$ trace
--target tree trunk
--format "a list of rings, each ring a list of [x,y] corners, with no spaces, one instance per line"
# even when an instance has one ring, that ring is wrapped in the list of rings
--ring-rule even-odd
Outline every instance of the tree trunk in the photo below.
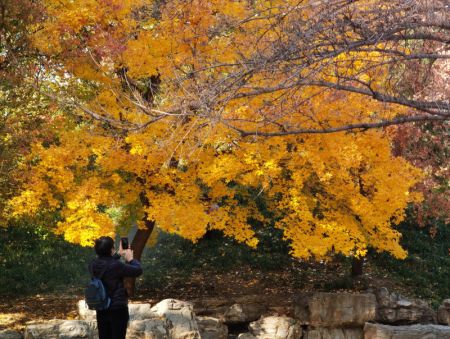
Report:
[[[148,221],[144,216],[144,220],[147,229],[138,229],[131,243],[131,249],[133,250],[134,258],[140,261],[142,253],[149,238],[153,230],[155,225],[155,221]],[[135,293],[135,286],[136,278],[124,278],[124,284],[129,296],[129,297],[133,297]]]
[[[353,257],[352,260],[352,271],[351,273],[353,278],[360,276],[363,274],[363,266],[364,258],[357,258]]]

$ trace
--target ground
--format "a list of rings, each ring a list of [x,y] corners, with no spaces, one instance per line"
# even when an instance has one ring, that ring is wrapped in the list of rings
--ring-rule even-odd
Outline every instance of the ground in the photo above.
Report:
[[[148,290],[143,285],[138,283],[136,295],[130,302],[145,302],[153,304],[166,298],[173,298],[192,301],[198,301],[203,299],[234,300],[248,297],[253,300],[259,298],[281,313],[290,314],[292,301],[295,294],[320,290],[325,291],[348,291],[355,292],[371,290],[384,286],[408,296],[408,290],[403,286],[384,276],[382,272],[375,272],[369,263],[366,263],[363,276],[352,281],[348,276],[348,267],[343,267],[340,263],[316,264],[298,262],[287,268],[266,271],[258,270],[243,266],[224,273],[219,273],[211,271],[196,271],[187,277],[175,277],[163,288]],[[83,298],[83,289],[79,287],[69,289],[64,292],[59,292],[12,298],[3,298],[0,302],[0,329],[11,328],[22,330],[28,322],[56,319],[77,319],[77,301]]]

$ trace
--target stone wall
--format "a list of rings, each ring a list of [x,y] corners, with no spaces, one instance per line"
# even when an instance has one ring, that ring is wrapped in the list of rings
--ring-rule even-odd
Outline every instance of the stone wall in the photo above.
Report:
[[[445,300],[436,314],[423,300],[409,299],[383,288],[374,293],[314,293],[298,295],[293,301],[293,315],[275,314],[270,306],[254,300],[230,303],[213,301],[198,303],[193,303],[172,299],[166,299],[153,306],[149,304],[130,304],[130,320],[127,335],[127,339],[194,339],[198,338],[213,339],[227,339],[231,338],[248,339],[262,338],[269,339],[450,339],[449,315],[450,311],[450,299]],[[83,300],[78,305],[79,320],[54,320],[45,322],[28,324],[23,333],[10,330],[0,331],[0,339],[30,339],[51,338],[60,339],[79,338],[94,339],[98,338],[95,318],[95,312],[88,310]]]

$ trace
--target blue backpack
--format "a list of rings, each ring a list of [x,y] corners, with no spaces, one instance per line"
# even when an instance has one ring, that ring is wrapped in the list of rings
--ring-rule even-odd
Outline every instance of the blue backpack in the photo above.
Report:
[[[108,296],[105,288],[103,283],[101,279],[109,267],[109,264],[105,268],[101,273],[99,277],[95,277],[93,273],[92,266],[92,262],[89,266],[89,270],[91,275],[91,280],[87,286],[85,290],[85,300],[87,305],[89,309],[94,310],[106,310],[110,306],[111,300]]]

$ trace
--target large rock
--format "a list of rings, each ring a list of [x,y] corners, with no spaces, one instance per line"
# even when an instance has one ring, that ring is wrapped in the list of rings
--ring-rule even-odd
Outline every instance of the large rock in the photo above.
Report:
[[[157,314],[151,310],[151,305],[149,304],[145,303],[143,304],[129,304],[128,307],[129,307],[130,321],[151,319],[157,317]]]
[[[447,300],[444,300],[442,305],[439,306],[437,314],[437,319],[439,324],[448,325],[450,325],[450,299],[445,299]]]
[[[128,304],[130,319],[130,321],[138,320],[142,320],[154,318],[156,316],[151,310],[151,305],[146,303],[138,303],[134,304]],[[86,306],[85,300],[80,300],[78,303],[78,310],[79,318],[83,320],[94,321],[96,320],[96,311],[88,309],[87,304]]]
[[[367,323],[364,328],[364,338],[367,339],[450,339],[450,327],[446,326],[427,324],[429,325],[418,325],[420,324],[405,326],[392,326],[388,325]]]
[[[39,339],[44,338],[53,339],[58,339],[59,333],[59,325],[62,321],[51,321],[51,322],[31,324],[26,326],[24,336],[25,339]]]
[[[267,294],[249,294],[225,297],[202,298],[190,300],[194,306],[194,311],[197,316],[209,316],[217,318],[222,318],[225,312],[234,304],[246,305],[247,304],[255,304],[264,305],[268,308],[263,313],[272,314],[280,314],[293,316],[294,312],[292,304],[292,299],[285,293],[278,293],[276,294],[271,293]]]
[[[230,325],[241,324],[248,323],[256,320],[260,318],[263,313],[266,309],[265,306],[257,303],[253,303],[239,304],[237,303],[230,306],[226,311],[223,316],[223,323]]]
[[[140,320],[130,321],[128,326],[127,333],[127,339],[169,339],[169,322],[165,319],[158,319],[154,318],[149,320]]]
[[[79,300],[77,304],[78,316],[79,319],[84,320],[92,321],[96,320],[96,311],[92,310],[89,309],[85,301],[86,300]]]
[[[200,298],[202,299],[193,300],[194,311],[197,316],[208,316],[217,318],[222,316],[230,306],[231,304],[235,303],[233,300],[217,298]]]
[[[54,339],[64,339],[75,338],[80,339],[82,338],[93,339],[98,336],[95,324],[91,322],[80,320],[53,320],[48,322],[26,325],[24,337],[26,339],[39,339],[43,338]]]
[[[158,316],[167,319],[169,322],[169,333],[171,339],[200,339],[200,334],[198,326],[196,322],[192,304],[190,303],[173,299],[165,299],[153,307],[151,311]]]
[[[94,338],[94,333],[88,322],[84,321],[76,320],[67,320],[60,323],[59,328],[59,339],[80,338]]]
[[[219,319],[211,317],[203,317],[195,317],[199,328],[200,335],[202,339],[228,339],[228,327],[219,321]]]
[[[377,304],[376,321],[380,323],[389,324],[402,325],[418,323],[424,324],[431,323],[436,323],[435,313],[434,312],[425,301],[417,299],[410,299],[406,298],[401,295],[394,292],[390,293],[386,288],[381,288],[376,292]]]
[[[363,326],[365,322],[374,320],[376,313],[376,297],[372,294],[331,293],[325,293],[320,292],[312,294],[305,294],[298,296],[295,300],[295,317],[300,320],[301,324],[311,325],[315,327],[354,327]]]
[[[363,328],[317,328],[315,329],[309,329],[305,334],[304,339],[364,339]]]
[[[7,329],[5,330],[0,330],[0,339],[22,339],[23,337],[22,333],[12,330]]]
[[[252,334],[248,332],[244,333],[239,334],[237,338],[240,339],[256,339],[256,337]]]
[[[297,339],[301,338],[302,333],[302,329],[299,323],[294,319],[288,317],[282,316],[271,316],[262,318],[257,321],[250,323],[249,328],[251,333],[255,338],[262,339]]]

